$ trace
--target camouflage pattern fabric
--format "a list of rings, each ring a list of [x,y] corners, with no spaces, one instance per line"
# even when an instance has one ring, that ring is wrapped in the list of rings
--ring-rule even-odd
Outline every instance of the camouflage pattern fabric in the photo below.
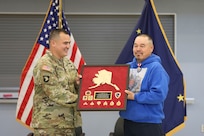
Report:
[[[76,136],[74,130],[75,129],[36,129],[34,130],[35,136]]]
[[[77,71],[73,63],[69,60],[66,57],[60,60],[56,58],[52,55],[50,51],[47,51],[45,55],[39,60],[34,68],[33,73],[35,87],[35,91],[33,103],[33,109],[32,126],[34,129],[37,128],[74,128],[82,126],[82,121],[80,112],[76,110],[77,101],[78,97],[78,90],[79,86],[75,83],[77,75]]]

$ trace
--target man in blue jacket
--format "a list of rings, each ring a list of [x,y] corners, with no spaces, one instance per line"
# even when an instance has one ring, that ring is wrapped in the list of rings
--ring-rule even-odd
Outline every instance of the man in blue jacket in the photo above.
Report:
[[[160,57],[152,53],[154,48],[152,39],[149,35],[145,34],[141,34],[135,38],[133,49],[134,59],[128,63],[130,66],[130,74],[131,80],[134,80],[135,88],[132,83],[130,88],[124,91],[127,93],[127,100],[128,98],[126,109],[125,111],[120,111],[120,115],[124,120],[124,136],[164,136],[161,125],[162,121],[164,118],[163,105],[168,93],[169,77],[167,73],[161,64],[161,60]]]

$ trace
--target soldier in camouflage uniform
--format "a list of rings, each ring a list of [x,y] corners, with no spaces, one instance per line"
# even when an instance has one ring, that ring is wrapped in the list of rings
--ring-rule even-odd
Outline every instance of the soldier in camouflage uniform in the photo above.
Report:
[[[34,129],[34,136],[76,136],[75,129],[82,126],[82,122],[80,112],[76,110],[76,107],[78,96],[79,81],[81,77],[78,74],[76,69],[74,65],[70,60],[65,57],[67,53],[70,46],[70,37],[68,33],[62,29],[53,30],[50,34],[49,41],[50,49],[46,53],[37,63],[33,71],[34,81],[35,87],[35,91],[33,103],[33,108],[32,125]]]

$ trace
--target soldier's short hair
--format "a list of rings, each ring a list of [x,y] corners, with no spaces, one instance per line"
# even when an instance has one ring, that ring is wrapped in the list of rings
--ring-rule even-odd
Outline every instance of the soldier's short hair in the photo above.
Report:
[[[61,28],[57,29],[55,29],[51,30],[49,37],[49,41],[58,36],[59,36],[60,33],[62,33],[70,35],[65,29]]]

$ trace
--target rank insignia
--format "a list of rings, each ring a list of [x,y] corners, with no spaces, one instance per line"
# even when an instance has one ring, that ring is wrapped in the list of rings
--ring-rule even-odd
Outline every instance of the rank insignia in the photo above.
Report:
[[[43,76],[43,80],[44,82],[48,82],[49,80],[49,76],[45,75],[47,76]]]

